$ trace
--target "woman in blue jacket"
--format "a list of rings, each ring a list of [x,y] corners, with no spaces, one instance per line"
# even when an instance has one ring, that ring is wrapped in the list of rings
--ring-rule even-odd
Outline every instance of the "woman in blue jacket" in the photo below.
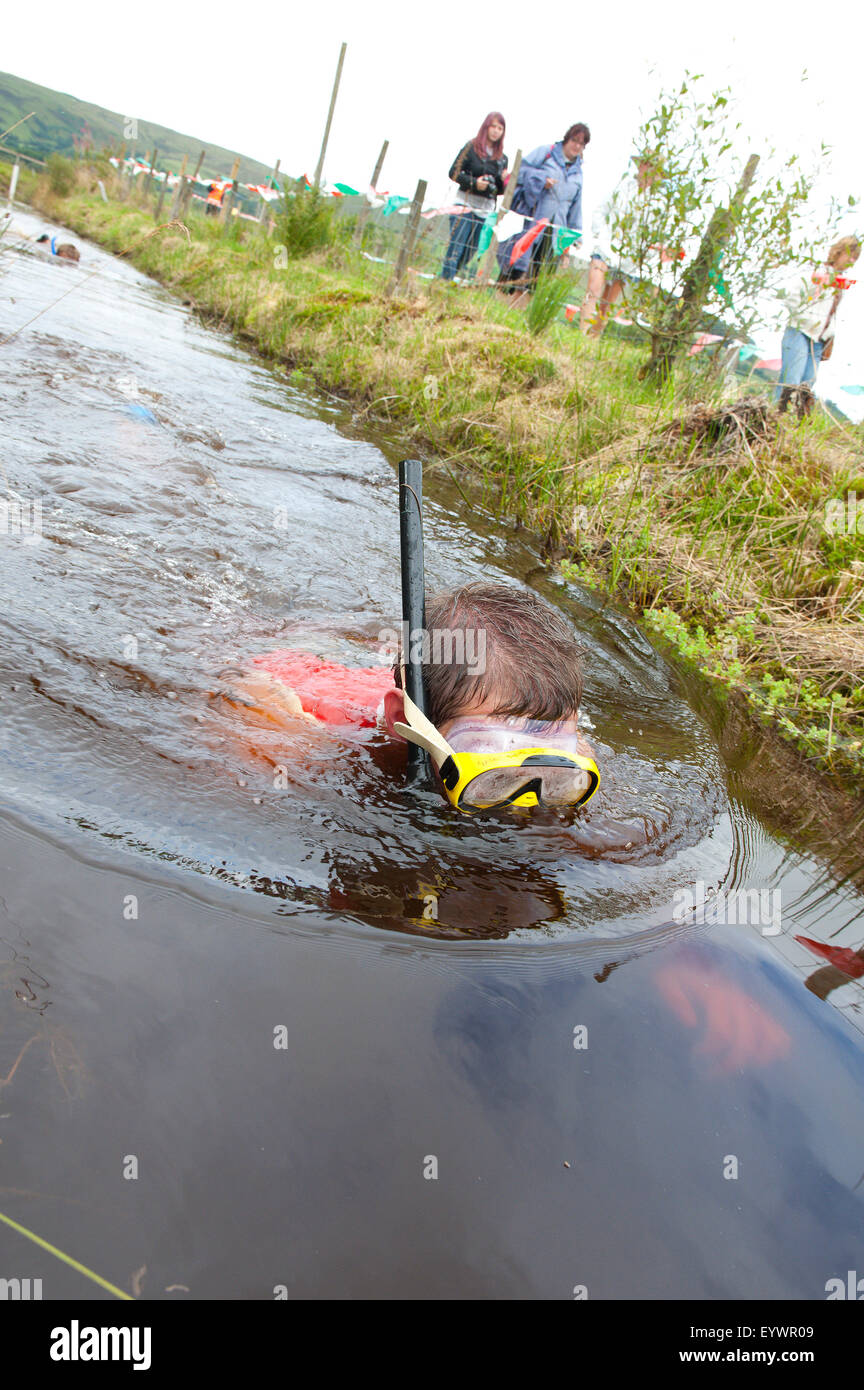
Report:
[[[508,239],[499,249],[499,263],[502,269],[501,279],[534,282],[551,249],[553,228],[561,227],[576,231],[582,230],[582,155],[591,138],[589,128],[582,122],[571,125],[561,141],[549,146],[538,147],[522,160],[513,205],[514,210],[527,216],[523,231]],[[549,219],[549,225],[511,267],[508,254],[517,239],[543,218]]]
[[[465,212],[451,217],[450,240],[441,273],[443,279],[451,281],[475,254],[481,228],[486,217],[495,209],[497,197],[504,192],[503,174],[508,161],[503,152],[503,141],[506,127],[503,115],[495,111],[488,114],[475,137],[463,147],[450,169],[449,176],[459,187],[456,203],[464,204]]]

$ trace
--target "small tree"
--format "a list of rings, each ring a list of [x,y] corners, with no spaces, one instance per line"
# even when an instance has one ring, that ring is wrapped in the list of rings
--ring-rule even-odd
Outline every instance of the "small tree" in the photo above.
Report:
[[[329,244],[332,238],[333,202],[325,197],[318,188],[308,186],[299,180],[292,191],[285,190],[276,217],[276,237],[285,247],[289,258],[303,257]]]
[[[51,191],[62,197],[68,196],[73,190],[76,180],[76,167],[72,161],[56,152],[52,152],[48,157],[46,165],[46,171]]]
[[[810,197],[815,175],[802,170],[797,154],[779,162],[772,152],[743,159],[741,125],[730,116],[729,89],[704,96],[700,77],[688,75],[672,94],[662,93],[656,110],[642,123],[637,140],[638,183],[630,178],[612,196],[609,223],[612,252],[636,278],[628,292],[628,304],[650,336],[651,352],[642,374],[661,379],[668,375],[675,361],[714,317],[722,320],[725,336],[746,339],[792,268],[813,261]],[[833,204],[829,221],[836,225],[840,205]]]

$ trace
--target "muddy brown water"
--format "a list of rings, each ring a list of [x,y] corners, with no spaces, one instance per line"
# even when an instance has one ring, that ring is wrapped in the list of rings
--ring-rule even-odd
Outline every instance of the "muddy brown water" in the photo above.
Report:
[[[0,534],[0,799],[0,1210],[114,1283],[145,1298],[272,1298],[280,1285],[293,1297],[570,1298],[578,1285],[592,1298],[824,1298],[826,1280],[862,1266],[861,984],[827,968],[795,935],[858,948],[861,896],[815,852],[769,829],[719,724],[624,614],[545,570],[531,541],[462,496],[444,472],[427,477],[427,581],[430,589],[476,577],[530,584],[569,616],[586,644],[586,719],[606,775],[588,815],[461,820],[433,793],[406,789],[399,755],[376,732],[285,741],[286,787],[243,753],[233,712],[214,696],[223,667],[278,646],[303,646],[338,660],[370,665],[398,614],[397,439],[357,423],[349,408],[262,365],[127,265],[84,243],[79,266],[51,263],[29,244],[43,224],[19,211],[0,251],[0,338],[34,319],[2,347],[3,496],[41,510],[41,534]],[[0,1226],[0,1277],[42,1277],[45,1298],[111,1296],[18,1235]],[[681,911],[688,892],[708,894],[707,922]]]

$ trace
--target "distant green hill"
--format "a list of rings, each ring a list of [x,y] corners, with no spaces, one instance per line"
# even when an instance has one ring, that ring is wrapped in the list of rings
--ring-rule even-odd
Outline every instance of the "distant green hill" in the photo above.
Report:
[[[106,146],[115,150],[124,143],[124,116],[75,97],[46,88],[6,73],[0,73],[0,133],[32,111],[36,113],[1,143],[20,153],[43,159],[53,152],[71,155],[89,127],[91,143],[97,151]],[[227,176],[239,152],[223,148],[193,136],[188,136],[148,121],[138,120],[137,140],[126,139],[127,153],[137,152],[142,159],[154,146],[158,149],[157,168],[178,171],[184,154],[188,155],[193,169],[202,149],[207,150],[202,171],[207,176]],[[271,167],[241,155],[239,177],[242,182],[261,183],[271,172]]]

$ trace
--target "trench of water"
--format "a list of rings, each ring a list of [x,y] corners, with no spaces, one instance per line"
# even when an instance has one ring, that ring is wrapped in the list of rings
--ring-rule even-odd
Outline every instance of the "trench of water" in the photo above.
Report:
[[[376,730],[285,733],[280,786],[219,691],[222,671],[278,647],[302,647],[346,664],[373,665],[399,613],[396,437],[356,422],[349,405],[315,393],[246,353],[128,265],[85,243],[80,265],[53,263],[31,246],[40,221],[19,210],[0,257],[0,337],[26,325],[2,346],[3,493],[36,524],[1,535],[0,982],[0,1132],[5,1210],[124,1285],[145,1265],[143,1296],[269,1297],[278,1283],[300,1296],[561,1297],[585,1281],[602,1297],[819,1297],[824,1280],[854,1264],[850,1223],[860,1220],[864,1133],[855,1087],[861,1082],[861,987],[795,938],[858,948],[861,898],[817,853],[774,832],[756,811],[717,720],[622,611],[546,570],[531,539],[466,499],[442,470],[427,473],[427,588],[481,578],[530,585],[568,616],[585,644],[585,724],[605,780],[585,814],[461,819],[435,795],[403,786],[401,754]],[[46,1296],[98,1294],[57,1264]],[[721,1159],[746,1151],[753,1185],[722,1181]],[[679,910],[693,894],[707,897],[706,922]],[[773,1180],[797,1210],[777,1210],[766,1197]],[[140,1157],[139,1178],[122,1177],[127,1155]],[[428,1155],[438,1155],[440,1178],[423,1178]]]

